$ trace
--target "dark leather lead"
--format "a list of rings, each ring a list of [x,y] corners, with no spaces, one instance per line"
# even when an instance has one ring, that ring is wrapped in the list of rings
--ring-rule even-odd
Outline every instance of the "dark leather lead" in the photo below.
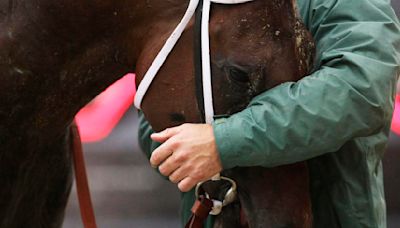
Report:
[[[213,207],[213,202],[209,199],[204,196],[200,196],[196,201],[193,206],[191,210],[192,211],[192,215],[189,220],[185,227],[186,228],[202,228],[204,224],[204,223]]]
[[[77,192],[80,209],[83,225],[84,223],[84,228],[95,228],[97,227],[92,203],[90,193],[86,171],[83,153],[82,146],[81,142],[78,128],[75,122],[71,125],[71,135],[73,155],[75,176],[76,178],[76,182]]]

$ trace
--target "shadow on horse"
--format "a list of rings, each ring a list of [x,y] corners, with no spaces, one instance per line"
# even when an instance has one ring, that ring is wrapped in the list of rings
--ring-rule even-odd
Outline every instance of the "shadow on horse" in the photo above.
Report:
[[[48,0],[26,1],[11,0],[0,2],[0,180],[0,227],[61,227],[72,182],[71,141],[71,124],[76,113],[102,91],[126,73],[136,72],[139,81],[186,10],[188,1],[180,0],[92,1]],[[257,0],[250,3],[230,6],[224,5],[213,5],[210,26],[212,77],[216,114],[230,115],[243,109],[254,96],[286,81],[295,81],[307,74],[312,63],[312,39],[297,18],[294,0]],[[237,180],[239,188],[239,200],[250,227],[310,227],[311,214],[306,164],[300,163],[269,169],[258,167],[227,170],[225,174]],[[196,100],[193,55],[193,25],[192,21],[155,79],[143,102],[143,110],[148,120],[156,131],[187,122],[199,123],[203,118]],[[226,222],[237,221],[238,210],[228,208],[220,217],[217,226],[233,227]]]

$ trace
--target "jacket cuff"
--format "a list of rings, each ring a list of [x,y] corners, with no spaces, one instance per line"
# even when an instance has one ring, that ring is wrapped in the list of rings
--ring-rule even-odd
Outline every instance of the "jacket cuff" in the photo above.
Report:
[[[230,134],[229,125],[228,123],[227,125],[227,119],[223,118],[214,121],[212,125],[213,125],[213,129],[218,152],[220,157],[220,159],[224,169],[230,169],[235,167],[238,166],[237,162],[238,158],[238,154],[235,150],[235,144],[236,140],[232,139],[233,135],[234,134]]]

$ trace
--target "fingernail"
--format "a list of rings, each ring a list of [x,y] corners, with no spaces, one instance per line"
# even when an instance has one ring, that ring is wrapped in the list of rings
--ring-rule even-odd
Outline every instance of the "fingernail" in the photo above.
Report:
[[[151,163],[150,164],[152,168],[157,168],[157,165],[155,165]]]

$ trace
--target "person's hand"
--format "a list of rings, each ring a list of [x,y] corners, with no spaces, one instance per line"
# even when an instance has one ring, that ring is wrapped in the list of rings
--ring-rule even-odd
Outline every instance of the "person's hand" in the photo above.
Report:
[[[161,174],[168,176],[171,182],[178,184],[178,188],[183,192],[186,192],[190,190],[199,182],[207,180],[222,171],[222,167],[216,145],[212,126],[209,124],[184,124],[177,127],[167,129],[159,133],[152,134],[151,137],[154,141],[164,143],[154,151],[151,157],[150,162],[153,167],[158,167]]]

